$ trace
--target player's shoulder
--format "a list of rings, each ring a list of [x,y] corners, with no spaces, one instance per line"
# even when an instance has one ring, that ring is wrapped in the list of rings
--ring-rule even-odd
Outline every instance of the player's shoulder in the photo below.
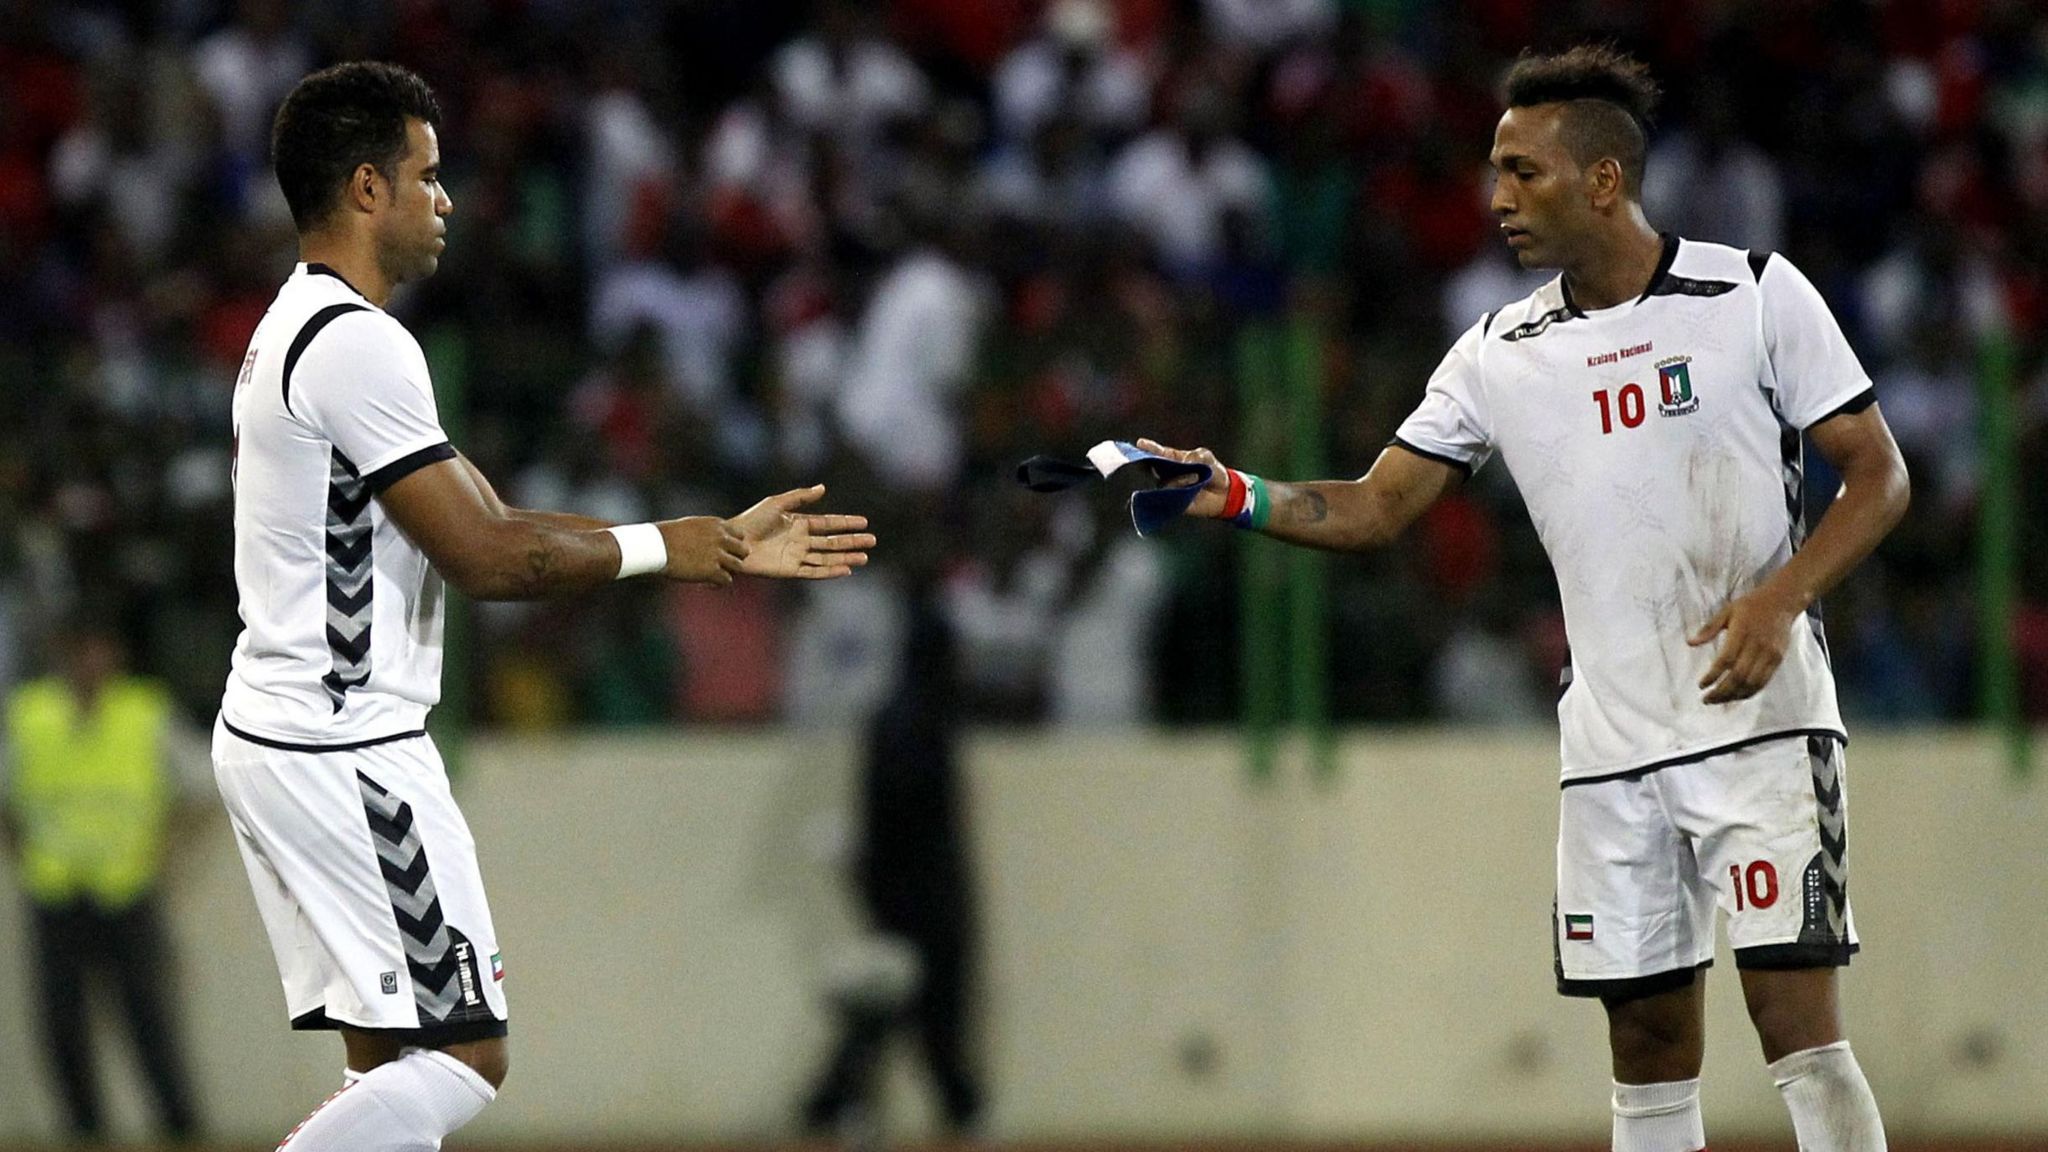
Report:
[[[1526,296],[1482,317],[1465,336],[1477,342],[1515,344],[1548,331],[1550,327],[1572,316],[1575,312],[1566,295],[1561,275],[1551,279]]]
[[[288,358],[300,362],[376,363],[397,358],[409,360],[422,354],[416,340],[403,324],[333,276],[307,275],[302,272],[291,279],[280,293],[280,300],[289,302],[287,319],[292,330],[287,338],[298,354]]]
[[[384,311],[371,307],[349,309],[337,314],[331,325],[337,338],[331,349],[356,350],[366,353],[393,353],[416,356],[420,351],[417,340],[401,322]]]
[[[1675,252],[1659,282],[1652,287],[1652,294],[1720,295],[1744,286],[1757,286],[1769,265],[1783,259],[1768,250],[1739,248],[1714,242],[1677,238]]]
[[[427,388],[428,370],[422,348],[403,324],[341,283],[329,285],[318,283],[324,277],[314,276],[301,286],[302,298],[296,301],[281,363],[283,403],[288,410],[303,415],[325,397],[356,394],[379,387]]]

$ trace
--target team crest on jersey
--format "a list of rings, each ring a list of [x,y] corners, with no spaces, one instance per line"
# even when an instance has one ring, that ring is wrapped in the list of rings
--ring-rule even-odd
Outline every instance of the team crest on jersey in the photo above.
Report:
[[[1682,355],[1658,361],[1655,365],[1659,373],[1661,392],[1659,411],[1662,416],[1671,417],[1686,415],[1696,411],[1699,405],[1690,381],[1689,368],[1691,357]]]

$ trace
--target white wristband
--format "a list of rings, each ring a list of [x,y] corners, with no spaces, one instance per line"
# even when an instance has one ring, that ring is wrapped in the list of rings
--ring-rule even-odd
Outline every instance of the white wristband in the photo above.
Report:
[[[621,556],[620,568],[615,578],[621,579],[663,571],[666,567],[668,558],[665,542],[658,526],[652,523],[637,523],[611,527],[607,529],[617,540]]]

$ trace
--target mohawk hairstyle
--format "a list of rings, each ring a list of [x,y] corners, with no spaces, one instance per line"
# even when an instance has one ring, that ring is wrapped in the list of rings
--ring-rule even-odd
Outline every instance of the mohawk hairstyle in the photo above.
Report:
[[[1629,197],[1640,198],[1651,119],[1661,93],[1646,65],[1608,44],[1583,44],[1551,56],[1524,53],[1508,71],[1503,85],[1506,105],[1511,108],[1561,102],[1568,110],[1561,125],[1563,144],[1582,168],[1610,157],[1622,167]]]

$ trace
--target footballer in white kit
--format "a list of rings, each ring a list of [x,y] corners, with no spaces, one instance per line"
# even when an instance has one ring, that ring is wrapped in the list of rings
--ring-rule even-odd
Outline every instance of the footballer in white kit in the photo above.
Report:
[[[217,774],[279,964],[293,1027],[393,1030],[452,1042],[506,1034],[503,968],[469,833],[424,724],[440,690],[445,590],[427,558],[385,513],[376,496],[418,469],[456,456],[439,422],[423,353],[406,329],[326,266],[300,264],[281,289],[252,339],[234,399],[236,571],[244,618],[214,737]]]
[[[1690,980],[1692,968],[1712,961],[1715,903],[1724,907],[1740,964],[1845,963],[1856,946],[1847,904],[1841,724],[1817,605],[1794,629],[1777,674],[1747,699],[1706,704],[1697,686],[1714,653],[1689,642],[1718,612],[1790,560],[1804,536],[1802,431],[1831,417],[1868,409],[1875,392],[1818,293],[1787,259],[1667,236],[1651,285],[1637,299],[1591,312],[1576,305],[1563,278],[1477,322],[1451,348],[1394,443],[1469,474],[1497,454],[1513,476],[1556,573],[1572,653],[1559,706],[1563,791],[1555,936],[1560,988],[1594,996],[1618,979]],[[1685,763],[1710,766],[1692,774],[1661,771]]]
[[[214,735],[215,772],[277,962],[292,1026],[340,1031],[348,1062],[343,1086],[285,1137],[283,1152],[381,1152],[433,1148],[493,1100],[510,1067],[503,965],[473,841],[424,723],[439,696],[446,583],[477,599],[535,599],[590,591],[617,579],[647,575],[724,587],[737,577],[842,578],[867,561],[866,518],[799,512],[825,494],[821,485],[770,496],[734,518],[699,516],[628,525],[508,506],[442,431],[425,359],[411,334],[383,308],[398,285],[435,272],[453,204],[440,182],[439,102],[421,78],[394,65],[351,61],[305,77],[282,103],[273,126],[273,166],[298,229],[301,260],[256,328],[233,397],[235,570],[243,622]]]
[[[1784,257],[1659,234],[1644,217],[1639,196],[1656,87],[1641,64],[1608,47],[1585,46],[1552,56],[1525,55],[1510,71],[1492,154],[1494,211],[1521,264],[1562,273],[1529,297],[1481,318],[1455,342],[1390,446],[1360,480],[1277,483],[1224,467],[1210,451],[1140,447],[1212,469],[1188,510],[1294,543],[1342,551],[1388,545],[1437,498],[1497,456],[1513,477],[1555,570],[1571,649],[1559,707],[1562,783],[1552,946],[1560,992],[1598,998],[1608,1014],[1616,1152],[1698,1152],[1705,1144],[1698,1100],[1705,1020],[1698,972],[1713,959],[1717,913],[1725,917],[1746,1001],[1767,1061],[1806,1152],[1883,1152],[1883,1127],[1840,1020],[1836,970],[1859,948],[1847,899],[1845,741],[1817,602],[1896,524],[1908,501],[1907,476],[1868,379],[1815,287]],[[1843,477],[1844,488],[1809,536],[1803,504],[1803,449],[1808,438]]]

